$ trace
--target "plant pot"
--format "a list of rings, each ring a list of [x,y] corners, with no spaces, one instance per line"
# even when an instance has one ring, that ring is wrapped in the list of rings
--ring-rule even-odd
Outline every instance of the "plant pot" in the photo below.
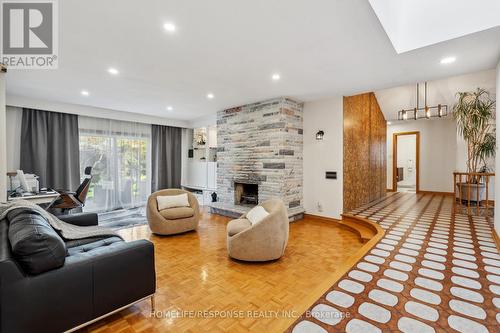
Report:
[[[480,183],[476,184],[472,183],[457,183],[456,186],[457,187],[456,192],[456,198],[459,199],[460,197],[460,190],[461,192],[461,197],[462,201],[468,201],[468,199],[473,202],[481,201],[486,199],[485,196],[485,191],[486,187],[485,183]],[[470,190],[470,199],[469,197],[469,189]]]

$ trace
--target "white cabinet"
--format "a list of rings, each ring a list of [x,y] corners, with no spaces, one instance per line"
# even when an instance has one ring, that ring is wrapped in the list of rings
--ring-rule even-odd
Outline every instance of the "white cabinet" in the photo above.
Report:
[[[208,144],[210,148],[216,148],[217,146],[217,127],[215,126],[210,126],[208,129]]]
[[[193,149],[192,157],[189,157],[184,160],[185,166],[183,169],[185,173],[183,177],[183,186],[189,187],[193,189],[197,189],[201,191],[208,191],[208,195],[215,191],[217,186],[217,165],[216,158],[217,136],[217,130],[216,126],[209,126],[211,127],[195,129],[191,135],[193,136],[190,140],[190,145],[185,149]],[[187,150],[184,154],[188,155]]]
[[[216,189],[217,185],[217,162],[207,162],[207,188],[212,189]]]
[[[188,164],[187,185],[191,187],[198,188],[206,188],[208,183],[207,174],[206,169],[207,162],[193,161],[192,159],[188,159]]]

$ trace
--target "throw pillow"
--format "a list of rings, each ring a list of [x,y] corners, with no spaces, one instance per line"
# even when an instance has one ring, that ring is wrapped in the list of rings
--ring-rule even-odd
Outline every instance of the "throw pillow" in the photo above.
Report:
[[[10,224],[8,235],[13,255],[26,273],[34,275],[58,268],[64,265],[67,252],[66,245],[63,240],[44,218],[38,214],[20,209],[16,209],[8,213],[7,218]]]
[[[166,209],[178,207],[190,207],[190,206],[187,193],[183,193],[185,194],[166,196],[158,196],[157,198],[158,210],[160,211]]]
[[[261,221],[269,215],[269,213],[261,206],[257,206],[253,208],[247,213],[246,217],[250,222],[253,225]]]

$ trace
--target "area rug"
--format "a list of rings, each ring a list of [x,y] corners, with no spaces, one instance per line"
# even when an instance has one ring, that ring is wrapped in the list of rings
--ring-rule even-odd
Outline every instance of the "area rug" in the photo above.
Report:
[[[114,230],[129,228],[136,226],[143,225],[147,224],[147,221],[145,207],[136,207],[138,208],[125,209],[121,209],[103,213],[99,213],[99,225],[110,228]]]

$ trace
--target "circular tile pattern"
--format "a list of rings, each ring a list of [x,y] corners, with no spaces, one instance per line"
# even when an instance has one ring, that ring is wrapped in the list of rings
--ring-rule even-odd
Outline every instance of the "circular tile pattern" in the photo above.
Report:
[[[449,303],[450,308],[454,311],[458,313],[472,317],[478,319],[485,319],[486,317],[486,313],[481,307],[474,305],[470,303],[459,300],[451,300]]]
[[[365,262],[360,262],[359,264],[358,262],[357,268],[361,269],[362,270],[373,273],[378,272],[379,268],[379,267],[373,264]]]
[[[432,321],[436,321],[439,319],[439,315],[438,311],[433,308],[429,306],[424,304],[411,301],[410,301],[405,304],[405,310],[409,313],[413,315],[422,319]]]
[[[317,324],[307,320],[302,320],[304,321],[301,321],[293,328],[292,333],[327,333],[327,331]]]
[[[478,281],[463,277],[459,276],[452,276],[451,279],[453,283],[463,287],[474,289],[478,289],[477,290],[481,289],[481,285]]]
[[[482,303],[484,302],[484,298],[480,293],[473,291],[472,290],[459,287],[451,287],[450,290],[451,294],[456,297],[461,298],[465,300],[473,302]]]
[[[351,270],[348,275],[352,278],[359,281],[364,282],[369,282],[373,279],[372,275],[369,274],[365,272],[357,270]]]
[[[359,305],[358,312],[367,318],[380,323],[386,323],[390,320],[391,316],[391,312],[386,309],[378,305],[371,303],[367,302],[363,302],[360,306]]]
[[[424,302],[435,305],[439,305],[441,303],[441,299],[440,296],[432,292],[417,288],[414,288],[410,291],[410,295],[416,299],[421,301]]]
[[[443,280],[444,278],[444,274],[438,271],[430,269],[424,268],[420,268],[418,271],[419,275],[430,278],[438,280]]]
[[[311,311],[311,315],[316,319],[324,323],[332,326],[337,324],[341,321],[343,316],[342,312],[331,306],[324,304],[317,304]]]
[[[349,333],[381,333],[382,331],[377,327],[365,321],[357,319],[353,319],[347,323],[346,328],[346,332]]]
[[[433,333],[436,331],[432,327],[420,321],[416,320],[412,318],[405,317],[401,317],[398,321],[398,329],[405,333]]]
[[[345,290],[354,294],[358,294],[362,292],[363,291],[365,287],[361,284],[352,280],[344,279],[338,283],[338,285],[341,289]]]
[[[342,307],[347,308],[353,305],[356,299],[352,296],[343,292],[334,290],[334,291],[329,292],[325,298],[328,301],[335,305]]]
[[[394,281],[383,278],[377,281],[377,286],[378,286],[387,290],[398,293],[402,291],[403,291],[404,287],[402,284]]]
[[[449,326],[459,332],[464,333],[489,333],[488,329],[484,325],[480,324],[475,321],[462,317],[454,315],[448,316],[448,322]]]
[[[408,280],[408,275],[405,273],[391,269],[386,269],[383,274],[386,276],[395,280],[401,281],[405,281]]]
[[[439,291],[443,290],[443,285],[439,282],[434,280],[421,277],[417,277],[415,280],[415,284],[418,286],[434,291]]]
[[[398,302],[398,297],[392,294],[382,290],[376,289],[374,289],[369,292],[368,297],[373,300],[377,302],[391,307],[396,305]]]

